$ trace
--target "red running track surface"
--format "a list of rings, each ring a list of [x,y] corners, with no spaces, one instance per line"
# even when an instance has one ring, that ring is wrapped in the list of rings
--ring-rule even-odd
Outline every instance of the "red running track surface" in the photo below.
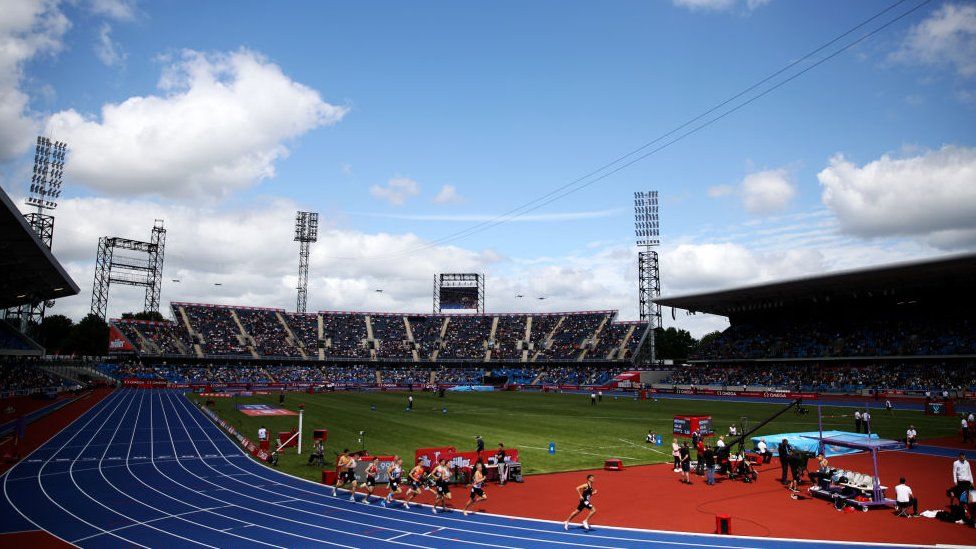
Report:
[[[592,499],[598,511],[592,524],[704,533],[714,533],[716,513],[732,516],[734,535],[872,542],[942,544],[976,544],[976,529],[925,518],[896,518],[890,510],[847,513],[837,512],[830,503],[816,499],[793,500],[778,481],[780,469],[775,457],[773,462],[760,469],[760,480],[754,484],[724,481],[710,487],[705,485],[703,477],[693,476],[693,486],[682,485],[670,465],[652,465],[629,468],[619,473],[600,470],[529,476],[523,484],[488,485],[489,500],[473,507],[479,511],[561,521],[577,506],[575,487],[584,482],[587,473],[595,474],[598,494]],[[947,502],[944,492],[950,483],[951,459],[888,451],[880,456],[881,476],[885,486],[894,487],[900,475],[905,475],[920,501],[920,510],[942,508]],[[831,459],[832,466],[867,472],[871,470],[870,455],[855,455]],[[454,507],[461,508],[467,499],[467,489],[454,488]],[[428,503],[432,496],[426,493],[416,500]],[[807,482],[801,488],[801,494],[811,485]]]

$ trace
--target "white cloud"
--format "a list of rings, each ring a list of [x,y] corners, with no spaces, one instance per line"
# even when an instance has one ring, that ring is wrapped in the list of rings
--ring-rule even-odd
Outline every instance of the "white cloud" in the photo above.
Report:
[[[464,202],[464,198],[458,194],[455,186],[447,184],[445,184],[433,200],[434,203],[441,204],[456,204]]]
[[[900,48],[891,56],[893,60],[908,63],[952,67],[960,76],[969,77],[976,75],[976,5],[947,2],[936,9],[925,19],[911,28]]]
[[[96,55],[101,62],[106,65],[111,67],[122,63],[126,59],[127,55],[115,41],[111,37],[111,26],[107,23],[103,23],[99,29],[98,38],[94,47]]]
[[[111,195],[183,197],[222,197],[275,175],[275,162],[289,153],[285,143],[317,127],[334,124],[344,116],[346,109],[323,102],[318,92],[287,77],[279,67],[254,52],[244,49],[229,53],[205,54],[187,49],[165,67],[158,86],[164,94],[132,97],[120,103],[104,104],[98,117],[88,117],[72,109],[51,115],[47,129],[68,142],[71,149],[69,177],[95,190]]]
[[[742,181],[741,189],[743,204],[749,213],[760,215],[779,212],[784,210],[789,206],[796,194],[795,185],[791,182],[785,169],[763,171],[747,175]]]
[[[766,253],[758,253],[740,244],[728,243],[706,243],[702,244],[682,244],[661,254],[661,264],[662,280],[666,282],[668,292],[683,293],[694,291],[706,291],[785,278],[789,278],[822,271],[826,267],[824,256],[816,249],[789,250]]]
[[[136,0],[89,0],[89,8],[92,13],[120,21],[128,21],[134,19],[136,14]]]
[[[718,198],[726,196],[733,194],[735,188],[730,185],[718,185],[709,187],[707,193],[710,198]]]
[[[385,187],[377,185],[370,186],[370,194],[374,197],[388,202],[393,205],[402,205],[410,198],[420,193],[420,186],[418,182],[406,177],[395,177],[390,179]]]
[[[29,97],[22,88],[24,63],[40,55],[57,53],[62,47],[61,39],[71,24],[59,10],[57,0],[5,0],[2,6],[3,14],[0,18],[0,162],[6,162],[28,150],[33,141],[39,125],[28,108]]]
[[[506,218],[508,223],[521,222],[552,222],[573,221],[587,219],[597,219],[618,216],[625,212],[621,209],[608,209],[604,210],[527,214],[516,217]],[[369,213],[365,216],[417,221],[469,222],[479,222],[496,220],[503,216],[495,214],[402,214]]]
[[[831,158],[828,166],[817,175],[823,189],[822,201],[836,216],[844,232],[861,237],[910,236],[928,238],[930,244],[942,248],[964,247],[976,241],[976,148],[945,146],[938,150],[904,158],[895,158],[887,154],[860,167],[840,155]]]
[[[738,0],[672,0],[674,5],[692,10],[711,11],[726,11],[741,5],[745,4],[745,8],[750,11],[763,6],[771,2],[771,0],[745,0],[745,2]]]
[[[735,5],[735,0],[673,0],[674,5],[694,10],[714,10],[716,11],[728,9]]]
[[[707,193],[710,198],[716,199],[734,195],[742,202],[743,206],[751,215],[767,215],[782,212],[788,208],[796,195],[796,186],[790,179],[787,169],[781,169],[766,170],[746,175],[738,185],[731,185],[723,184],[709,187]]]

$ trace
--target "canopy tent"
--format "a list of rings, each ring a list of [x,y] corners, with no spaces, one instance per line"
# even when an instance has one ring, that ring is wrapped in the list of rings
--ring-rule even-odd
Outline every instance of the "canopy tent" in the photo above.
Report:
[[[853,453],[864,449],[855,449],[848,446],[837,444],[828,444],[822,449],[819,444],[820,434],[819,430],[809,432],[794,432],[756,436],[751,438],[754,446],[761,440],[765,441],[768,448],[774,455],[778,453],[778,446],[785,438],[794,449],[816,454],[822,451],[829,457]],[[833,440],[854,442],[861,441],[878,440],[877,434],[861,434],[834,430],[832,431],[824,431],[823,435]]]
[[[818,436],[805,436],[804,438],[816,441],[821,451],[828,447],[836,447],[845,448],[855,451],[871,451],[873,467],[872,501],[862,505],[869,506],[894,506],[894,500],[884,497],[879,476],[878,459],[878,453],[882,450],[895,450],[905,447],[900,441],[876,438],[840,436],[824,436],[830,432],[826,432]]]

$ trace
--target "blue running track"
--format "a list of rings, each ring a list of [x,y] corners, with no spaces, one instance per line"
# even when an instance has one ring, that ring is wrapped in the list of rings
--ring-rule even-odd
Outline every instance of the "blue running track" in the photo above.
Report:
[[[652,546],[725,548],[750,547],[797,548],[860,546],[866,545],[691,534],[594,526],[589,532],[574,528],[564,532],[562,523],[484,514],[463,517],[459,511],[435,515],[425,506],[381,508],[348,501],[348,493],[335,497],[321,485],[280,473],[251,460],[239,447],[177,391],[119,390],[105,399],[1,477],[3,494],[0,498],[0,533],[41,529],[79,547],[103,548],[134,547],[308,547],[312,546],[458,548],[490,547],[551,548],[598,548]]]

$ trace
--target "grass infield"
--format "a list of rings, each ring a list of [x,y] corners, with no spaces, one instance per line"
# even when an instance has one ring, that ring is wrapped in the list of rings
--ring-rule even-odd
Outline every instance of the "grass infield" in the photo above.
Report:
[[[462,451],[475,450],[475,435],[482,435],[489,452],[500,442],[519,450],[524,474],[532,474],[598,468],[610,457],[621,458],[626,466],[670,461],[670,438],[673,416],[690,414],[711,415],[717,433],[726,433],[729,425],[745,420],[748,428],[781,409],[782,405],[699,400],[667,399],[639,401],[632,398],[605,396],[599,404],[591,407],[589,396],[535,392],[449,393],[439,399],[435,393],[414,392],[414,411],[406,412],[407,392],[340,392],[315,394],[287,393],[284,408],[297,410],[299,404],[305,404],[303,455],[297,456],[292,448],[280,458],[279,470],[319,482],[322,470],[306,465],[314,428],[327,428],[326,469],[334,466],[335,454],[345,448],[356,451],[364,447],[373,455],[398,454],[410,465],[417,447],[454,446]],[[267,404],[278,407],[278,394],[247,397],[216,398],[214,410],[248,437],[256,441],[258,428],[263,424],[274,438],[278,432],[297,428],[297,416],[248,417],[235,409],[237,404]],[[922,438],[948,436],[956,432],[955,418],[926,416],[920,412],[897,410],[890,416],[882,410],[872,410],[874,428],[882,438],[901,438],[909,424],[914,424]],[[809,407],[811,413],[802,417],[790,411],[766,426],[759,434],[817,430],[816,407]],[[824,429],[853,430],[853,408],[824,407]],[[649,429],[664,436],[664,446],[653,446],[643,441]],[[548,454],[549,442],[556,442],[556,454]],[[359,431],[365,431],[364,443],[360,441]],[[194,402],[205,400],[190,394]]]

